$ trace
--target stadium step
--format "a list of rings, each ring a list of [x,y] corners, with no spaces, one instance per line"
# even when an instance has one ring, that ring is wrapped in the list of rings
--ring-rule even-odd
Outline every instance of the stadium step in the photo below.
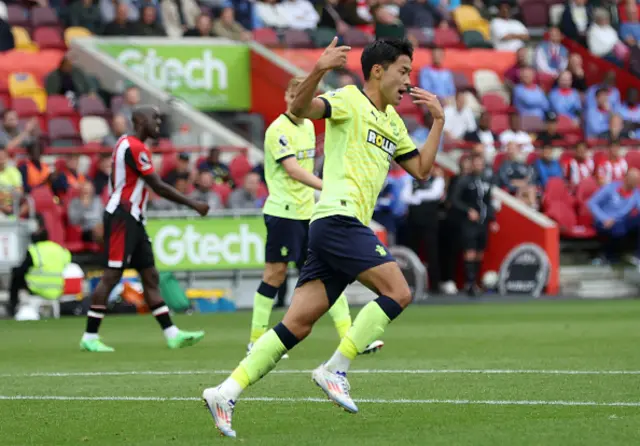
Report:
[[[584,280],[575,285],[563,289],[563,294],[583,298],[608,299],[634,297],[638,295],[639,291],[638,285],[633,284],[621,279],[597,279],[595,280]]]

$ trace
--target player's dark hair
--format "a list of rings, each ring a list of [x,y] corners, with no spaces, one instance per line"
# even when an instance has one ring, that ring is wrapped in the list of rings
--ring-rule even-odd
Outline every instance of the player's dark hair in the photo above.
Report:
[[[407,39],[389,38],[377,39],[373,42],[367,45],[364,49],[361,56],[361,66],[365,81],[369,79],[371,71],[374,65],[382,65],[384,69],[395,62],[400,56],[405,55],[412,59],[413,57],[413,45]]]

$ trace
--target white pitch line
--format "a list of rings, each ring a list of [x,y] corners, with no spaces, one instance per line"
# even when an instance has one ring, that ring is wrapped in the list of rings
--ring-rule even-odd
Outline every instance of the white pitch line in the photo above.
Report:
[[[585,401],[545,400],[479,400],[457,399],[355,399],[359,403],[383,404],[426,405],[440,404],[459,405],[531,406],[579,406],[602,407],[640,407],[640,402],[607,402]],[[201,398],[191,397],[155,397],[133,396],[99,396],[95,397],[83,396],[25,395],[0,395],[0,401],[113,401],[136,402],[186,402],[201,401]],[[240,400],[251,402],[298,403],[328,403],[326,398],[286,398],[264,397],[250,397]]]
[[[356,369],[349,371],[349,374],[404,374],[408,375],[437,374],[481,374],[494,375],[511,374],[556,375],[640,375],[640,370],[556,370],[534,369]],[[139,376],[154,375],[160,376],[183,375],[223,375],[230,374],[233,370],[186,370],[182,371],[105,371],[83,372],[36,372],[20,374],[0,374],[1,378],[55,377],[110,376]],[[310,374],[312,370],[283,370],[273,370],[270,374]]]

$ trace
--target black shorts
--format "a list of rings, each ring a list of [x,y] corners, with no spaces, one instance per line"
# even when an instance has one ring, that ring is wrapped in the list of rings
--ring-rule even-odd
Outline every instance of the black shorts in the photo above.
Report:
[[[387,249],[370,228],[364,225],[355,218],[344,216],[330,216],[313,221],[310,225],[308,257],[302,268],[297,286],[301,286],[305,283],[314,280],[322,280],[331,304],[335,301],[349,284],[356,280],[360,273],[382,264],[395,261]]]
[[[106,267],[123,270],[127,268],[131,268],[141,271],[155,266],[155,262],[151,243],[143,224],[128,213],[119,208],[112,214],[104,212],[104,233],[106,260]]]
[[[488,234],[488,228],[487,224],[481,224],[469,221],[465,221],[460,224],[461,238],[461,246],[464,251],[484,251],[486,247]]]
[[[268,263],[285,263],[294,262],[301,266],[306,258],[309,226],[309,220],[297,220],[267,215],[263,215],[267,232],[265,248],[265,261]]]

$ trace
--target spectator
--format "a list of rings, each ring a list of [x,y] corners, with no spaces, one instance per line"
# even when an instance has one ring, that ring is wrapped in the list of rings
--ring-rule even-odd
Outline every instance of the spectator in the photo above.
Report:
[[[576,122],[580,116],[582,109],[582,101],[579,92],[574,88],[572,88],[572,75],[570,71],[565,71],[559,76],[557,85],[549,94],[549,100],[551,109],[557,114],[567,116],[571,118]]]
[[[419,83],[420,87],[436,95],[446,102],[452,101],[456,91],[453,76],[450,70],[443,68],[442,64],[444,56],[444,50],[441,48],[434,48],[431,53],[432,57],[432,66],[423,68],[419,74]]]
[[[7,149],[11,149],[30,146],[34,143],[38,136],[39,124],[37,118],[33,118],[27,121],[23,127],[19,124],[18,113],[12,109],[6,109],[3,113],[2,127],[0,130],[0,147]]]
[[[157,9],[153,6],[145,6],[141,12],[141,18],[138,27],[138,34],[142,36],[166,36],[165,32],[161,25],[157,20]]]
[[[586,94],[585,103],[587,108],[592,107],[597,105],[596,94],[598,90],[603,89],[608,93],[608,99],[610,106],[610,110],[616,113],[621,105],[621,95],[619,90],[616,86],[616,75],[614,71],[610,71],[605,74],[603,81],[599,84],[593,85],[589,87]]]
[[[209,151],[208,157],[201,161],[197,168],[201,171],[206,170],[211,172],[216,184],[227,183],[231,184],[230,172],[228,166],[220,161],[220,150],[216,147],[211,147]]]
[[[587,36],[589,50],[595,55],[611,62],[621,67],[628,54],[628,49],[620,40],[617,31],[611,26],[609,14],[606,10],[598,8],[594,13],[594,22],[589,28]]]
[[[630,125],[632,127],[637,130],[638,126],[640,126],[640,114],[639,93],[637,89],[632,87],[627,92],[627,98],[626,103],[622,105],[620,109],[620,113],[626,124]]]
[[[572,88],[580,92],[585,92],[587,89],[587,87],[581,54],[576,53],[572,53],[569,57],[568,70],[572,75]]]
[[[187,211],[191,209],[185,205],[174,202],[162,197],[159,197],[152,201],[151,206],[153,210],[164,211]],[[190,183],[190,176],[188,172],[177,172],[175,175],[174,180],[172,184],[178,191],[184,195],[189,195]]]
[[[264,202],[264,197],[259,197],[260,180],[260,176],[250,171],[245,177],[243,186],[234,190],[229,196],[228,205],[230,209],[260,209]]]
[[[560,27],[561,31],[567,38],[579,42],[581,45],[586,46],[586,40],[587,30],[591,22],[591,8],[587,4],[587,0],[569,0],[566,4],[561,18]]]
[[[627,17],[627,21],[621,24],[619,30],[620,36],[625,43],[631,47],[637,47],[640,40],[640,23],[638,23],[638,8],[635,1],[627,1],[625,6]]]
[[[96,94],[84,72],[80,69],[74,66],[69,58],[65,55],[62,59],[57,69],[48,74],[45,80],[45,88],[48,95],[64,95],[74,102],[81,96],[89,94]]]
[[[632,139],[636,136],[629,126],[626,126],[622,116],[618,114],[612,113],[609,119],[609,130],[597,136],[600,138],[609,140]]]
[[[551,26],[548,32],[549,40],[539,44],[535,53],[535,57],[536,69],[540,72],[557,77],[562,72],[567,69],[568,63],[569,53],[562,43],[562,35],[558,26]]]
[[[410,235],[409,246],[414,252],[419,253],[424,249],[428,271],[429,287],[431,291],[437,292],[440,285],[440,266],[438,250],[438,227],[439,219],[438,215],[440,203],[444,197],[445,189],[444,173],[440,168],[435,167],[431,176],[425,180],[415,180],[407,182],[401,194],[401,199],[408,207],[407,228]]]
[[[179,154],[177,159],[176,166],[168,172],[164,179],[164,181],[171,185],[175,185],[178,178],[187,175],[188,178],[190,174],[190,157],[189,153],[184,152]]]
[[[317,27],[320,17],[313,5],[309,0],[285,0],[276,7],[281,16],[285,19],[287,28],[304,30],[313,29]]]
[[[93,179],[94,190],[96,194],[100,196],[102,195],[109,182],[110,176],[112,169],[112,156],[108,153],[100,153],[96,173]]]
[[[509,143],[514,142],[519,149],[524,153],[528,153],[534,150],[531,136],[526,132],[522,130],[520,116],[516,113],[511,113],[509,121],[510,125],[510,128],[502,132],[499,137],[500,143],[503,148],[506,148]]]
[[[244,29],[249,30],[253,30],[255,21],[254,6],[254,0],[225,0],[223,2],[223,6],[233,6],[235,19]]]
[[[36,141],[27,148],[28,156],[27,160],[22,164],[18,168],[22,176],[23,186],[23,190],[27,193],[31,192],[32,189],[49,183],[51,178],[51,171],[46,163],[41,160],[42,150],[40,143]]]
[[[394,238],[397,231],[396,229],[395,220],[393,213],[393,206],[400,198],[393,186],[389,181],[389,176],[386,177],[381,191],[376,201],[374,209],[373,219],[384,227],[389,235]]]
[[[625,175],[623,180],[615,181],[600,188],[588,201],[588,206],[593,216],[598,233],[606,238],[605,251],[608,261],[615,261],[623,247],[623,241],[625,236],[638,228],[639,219],[638,214],[638,209],[640,202],[638,187],[640,173],[637,169],[633,168]]]
[[[474,131],[465,134],[464,141],[479,143],[483,145],[485,156],[492,159],[496,151],[495,144],[497,137],[490,129],[491,115],[487,112],[482,112],[478,121],[478,128]]]
[[[513,91],[513,104],[520,114],[524,116],[536,116],[543,119],[545,114],[549,109],[549,102],[545,93],[540,86],[534,83],[535,74],[533,68],[526,68],[521,70],[521,84],[516,85]]]
[[[102,144],[108,147],[115,147],[118,139],[122,136],[128,132],[128,122],[126,117],[122,114],[118,114],[113,116],[111,128],[111,133],[104,138]]]
[[[0,52],[3,52],[11,50],[15,48],[15,40],[13,34],[11,30],[11,25],[7,21],[7,17],[3,18],[0,18]]]
[[[459,140],[463,138],[466,133],[470,133],[475,131],[477,127],[474,115],[470,107],[467,106],[466,101],[466,96],[464,91],[457,91],[455,98],[455,104],[447,105],[444,110],[445,116],[445,123],[444,132],[446,137],[453,140]]]
[[[102,27],[102,19],[99,6],[94,0],[81,0],[70,3],[69,7],[68,20],[68,26],[79,27],[83,27],[95,34],[101,33]]]
[[[100,0],[99,5],[103,24],[104,22],[108,24],[116,20],[118,14],[117,10],[120,5],[126,6],[126,21],[135,22],[139,19],[139,10],[132,5],[131,0]],[[123,8],[122,12],[124,12]]]
[[[373,19],[365,2],[364,7],[360,7],[359,3],[355,0],[348,0],[344,1],[336,0],[327,0],[324,5],[318,26],[321,27],[336,29],[338,34],[342,35],[351,27],[364,28],[369,27],[373,32],[373,26],[371,26]]]
[[[130,36],[138,34],[137,23],[139,16],[137,9],[135,16],[129,12],[136,9],[131,7],[126,3],[118,3],[114,20],[107,23],[103,30],[102,34],[106,36]],[[111,0],[101,0],[102,3],[107,2],[111,3]]]
[[[582,141],[576,145],[574,157],[567,161],[564,167],[565,176],[569,182],[573,187],[577,187],[577,185],[585,179],[593,177],[595,170],[594,162],[589,153],[589,150],[586,142]]]
[[[499,8],[498,17],[492,19],[490,25],[492,41],[495,49],[499,51],[508,51],[515,52],[526,45],[526,43],[529,39],[529,34],[527,29],[523,23],[511,17],[511,4],[507,1],[500,1],[498,7]]]
[[[585,133],[588,138],[594,138],[601,134],[606,133],[609,129],[609,125],[611,113],[611,108],[609,100],[609,94],[607,90],[601,87],[596,94],[596,106],[587,107],[585,119]]]
[[[545,115],[545,130],[539,133],[538,134],[536,139],[543,142],[545,144],[550,144],[554,141],[558,141],[563,139],[563,136],[557,130],[557,116],[554,112],[550,112]]]
[[[135,86],[129,86],[125,91],[123,95],[123,104],[118,113],[126,118],[127,124],[127,129],[132,131],[132,117],[133,109],[140,104],[140,94],[139,89]]]
[[[100,198],[95,193],[93,185],[89,182],[85,182],[80,185],[79,192],[79,196],[71,200],[68,207],[68,216],[70,225],[80,226],[82,230],[82,239],[86,242],[102,242],[104,229],[102,223],[104,207]]]
[[[14,198],[23,192],[23,181],[20,171],[15,167],[9,164],[9,155],[6,149],[0,147],[0,212],[5,215],[10,215],[14,214]]]
[[[554,177],[563,178],[563,172],[560,164],[553,156],[553,147],[548,144],[544,144],[541,155],[534,163],[534,168],[537,185],[544,189],[549,179]]]
[[[508,88],[512,89],[513,87],[521,82],[521,72],[523,69],[530,68],[528,48],[522,46],[516,53],[516,63],[510,68],[505,72],[505,83]]]
[[[235,20],[235,13],[233,7],[226,7],[221,10],[220,18],[215,21],[213,25],[213,31],[217,36],[239,41],[248,41],[252,40],[252,34],[243,27],[240,23]]]
[[[472,174],[462,177],[455,185],[451,198],[452,206],[461,214],[460,232],[461,244],[464,256],[465,286],[467,292],[470,297],[476,297],[480,292],[476,283],[477,277],[486,247],[488,231],[489,226],[496,230],[495,216],[492,203],[492,184],[484,178],[485,164],[484,157],[475,153],[472,157]]]
[[[394,221],[390,224],[392,231],[390,241],[400,244],[409,242],[403,240],[407,232],[403,229],[406,225],[406,221],[407,205],[400,199],[402,191],[407,184],[412,182],[413,178],[400,166],[396,163],[392,161],[387,179],[393,197],[390,208],[392,215]]]
[[[66,156],[64,166],[61,170],[54,173],[52,177],[52,187],[54,194],[60,197],[67,193],[70,188],[74,189],[79,187],[81,183],[85,182],[84,175],[80,174],[78,170],[80,154],[76,153],[73,153]]]
[[[210,17],[204,14],[200,14],[197,18],[195,28],[192,28],[186,31],[184,35],[186,37],[211,37],[215,35],[213,31],[212,23]]]
[[[182,37],[186,30],[194,28],[197,20],[201,12],[200,8],[195,0],[162,0],[160,4],[161,15],[166,35],[172,38],[177,38]]]
[[[423,28],[434,29],[436,26],[436,17],[440,15],[434,11],[434,10],[427,0],[409,0],[400,4],[399,18],[406,28]]]
[[[618,141],[611,141],[609,147],[607,158],[599,162],[596,168],[596,177],[600,185],[608,184],[614,181],[621,181],[628,171],[628,165],[621,153],[620,145]]]
[[[213,184],[214,186],[213,176],[210,171],[200,171],[197,176],[197,180],[195,186],[195,188],[190,195],[191,198],[197,201],[202,201],[208,203],[211,210],[216,210],[221,209],[224,207],[218,194],[212,190]]]
[[[256,14],[264,27],[279,29],[287,28],[289,22],[286,16],[282,15],[279,7],[280,3],[276,0],[261,0],[256,3],[255,7]]]
[[[338,68],[340,69],[335,69],[326,74],[323,80],[330,88],[335,89],[341,88],[348,85],[356,85],[361,87],[361,83],[356,74],[345,68]]]
[[[537,208],[536,189],[533,183],[533,173],[532,168],[523,162],[525,155],[515,142],[509,142],[507,145],[507,159],[501,165],[498,172],[498,179],[499,185],[517,198],[533,208]]]

